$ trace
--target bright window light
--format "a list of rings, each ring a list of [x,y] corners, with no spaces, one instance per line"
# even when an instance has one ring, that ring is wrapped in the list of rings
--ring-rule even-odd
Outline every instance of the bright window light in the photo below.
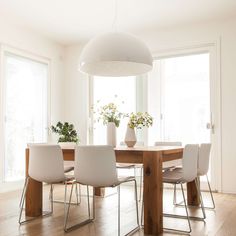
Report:
[[[5,85],[5,145],[5,171],[4,177],[5,181],[14,181],[22,179],[25,175],[25,149],[28,142],[45,142],[47,139],[47,92],[48,70],[48,65],[8,53],[5,53]]]
[[[121,112],[129,113],[133,111],[134,113],[136,110],[136,77],[116,77],[112,78],[108,77],[97,77],[97,76],[93,78],[93,106],[101,106],[113,102],[117,104]],[[102,122],[94,122],[93,139],[93,144],[106,144],[106,126],[103,125]],[[121,141],[124,141],[125,134],[128,120],[126,119],[122,119],[119,128],[117,128],[117,145],[119,145]]]

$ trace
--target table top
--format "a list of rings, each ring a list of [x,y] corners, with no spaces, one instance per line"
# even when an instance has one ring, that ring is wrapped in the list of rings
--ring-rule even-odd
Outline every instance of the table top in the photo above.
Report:
[[[168,150],[179,151],[177,150],[182,151],[183,149],[183,147],[179,146],[143,146],[131,147],[121,146],[117,146],[119,147],[115,147],[114,150],[121,151],[155,151],[153,152],[160,151],[166,151]]]
[[[118,146],[114,148],[114,150],[119,152],[120,151],[126,151],[143,152],[145,151],[152,152],[164,151],[169,153],[174,152],[181,152],[183,151],[183,147],[181,146],[140,146],[132,147],[122,146]],[[69,150],[72,151],[75,149],[75,145],[71,144],[66,145],[64,144],[58,144],[61,146],[62,150],[69,151]]]
[[[159,152],[159,151],[163,152],[167,154],[175,153],[179,153],[183,151],[183,147],[179,146],[148,146],[130,147],[122,146],[118,146],[114,148],[115,152],[136,152],[134,153],[143,152]],[[65,151],[74,151],[75,146],[62,146],[62,150]]]

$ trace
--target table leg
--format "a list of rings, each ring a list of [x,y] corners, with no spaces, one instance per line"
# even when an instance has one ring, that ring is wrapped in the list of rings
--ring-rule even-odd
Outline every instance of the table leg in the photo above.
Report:
[[[105,193],[105,189],[103,188],[96,187],[95,190],[95,196],[104,197]]]
[[[201,205],[200,204],[199,194],[198,193],[195,181],[194,181],[187,183],[187,201],[188,205],[197,206]]]
[[[42,183],[34,180],[33,179],[29,179],[29,181],[26,194],[26,203],[25,208],[26,216],[34,217],[41,216],[42,214],[42,194],[43,190],[42,187]],[[29,157],[29,149],[26,149],[26,178],[28,175]]]
[[[143,192],[144,198],[144,233],[147,234],[157,235],[163,233],[163,194],[162,171],[162,152],[143,152],[144,178],[144,194]]]

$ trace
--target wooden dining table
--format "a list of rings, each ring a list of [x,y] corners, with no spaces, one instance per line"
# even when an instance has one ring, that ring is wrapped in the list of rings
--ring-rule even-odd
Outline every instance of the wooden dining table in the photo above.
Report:
[[[178,147],[156,146],[154,147],[148,146],[129,148],[124,146],[115,148],[116,161],[120,163],[132,163],[143,164],[144,190],[143,188],[144,210],[144,234],[158,235],[163,232],[163,193],[162,170],[162,162],[173,161],[171,160],[181,159],[183,154],[183,147]],[[42,215],[42,200],[43,192],[42,183],[36,181],[30,178],[26,195],[26,216],[36,217]],[[195,181],[187,184],[187,189],[188,205],[199,205],[199,200],[195,183]],[[63,155],[65,161],[74,161],[74,148],[62,147]],[[26,148],[26,176],[28,176],[29,157],[30,159],[29,148]],[[101,193],[101,189],[96,189],[97,196]]]

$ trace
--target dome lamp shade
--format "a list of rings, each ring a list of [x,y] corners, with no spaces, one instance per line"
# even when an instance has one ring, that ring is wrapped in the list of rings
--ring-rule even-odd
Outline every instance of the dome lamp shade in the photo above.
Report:
[[[128,76],[132,76],[144,74],[151,70],[153,61],[152,56],[148,48],[145,43],[140,40],[136,37],[130,34],[117,32],[113,32],[100,35],[92,39],[86,44],[81,53],[79,61],[79,70],[85,73],[96,76],[108,76],[115,77]]]

